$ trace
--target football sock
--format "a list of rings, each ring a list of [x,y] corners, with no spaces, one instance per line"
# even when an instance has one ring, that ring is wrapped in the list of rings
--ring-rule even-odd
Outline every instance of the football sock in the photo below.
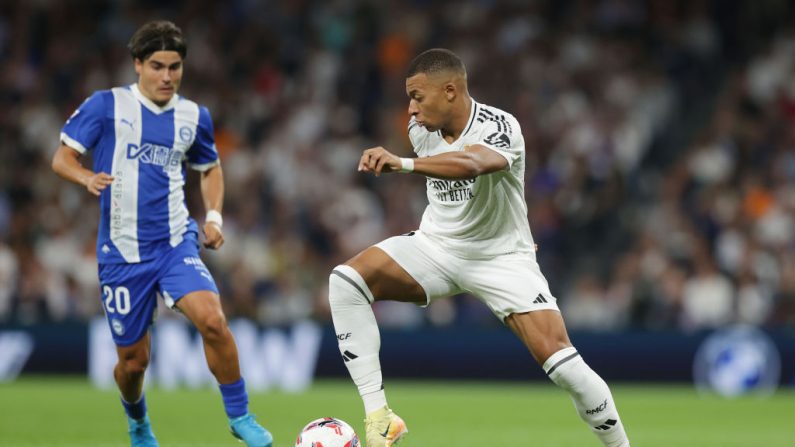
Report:
[[[132,403],[126,402],[122,396],[120,399],[122,404],[128,417],[135,420],[141,420],[146,416],[147,410],[145,395],[142,393],[140,398],[136,402]]]
[[[229,419],[233,419],[244,415],[248,413],[248,396],[245,387],[245,382],[243,378],[241,378],[237,381],[230,384],[219,384],[219,388],[221,393],[225,410]]]
[[[552,381],[569,393],[582,420],[590,426],[592,431],[606,447],[630,447],[629,441],[607,384],[584,361],[574,347],[568,347],[555,353],[544,363],[543,368]]]
[[[380,345],[380,336],[376,320],[371,305],[374,298],[366,283],[356,270],[346,265],[341,265],[334,268],[329,278],[329,301],[334,325],[340,351],[350,375],[356,385],[363,400],[366,414],[386,406],[379,355]]]

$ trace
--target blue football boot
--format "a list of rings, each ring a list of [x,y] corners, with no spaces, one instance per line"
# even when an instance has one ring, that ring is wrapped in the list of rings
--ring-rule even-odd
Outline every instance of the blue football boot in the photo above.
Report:
[[[245,443],[247,447],[272,447],[273,438],[270,432],[264,428],[254,419],[254,415],[248,414],[230,420],[230,429],[233,436]]]
[[[129,433],[131,441],[131,447],[158,447],[158,443],[153,433],[148,416],[144,416],[144,418],[137,420],[128,417]]]

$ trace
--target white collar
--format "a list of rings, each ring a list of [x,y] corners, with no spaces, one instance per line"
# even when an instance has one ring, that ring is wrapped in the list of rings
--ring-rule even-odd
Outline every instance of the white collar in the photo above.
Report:
[[[160,114],[170,110],[174,108],[179,100],[179,96],[175,93],[169,101],[169,102],[162,107],[156,104],[144,95],[140,90],[136,82],[130,85],[130,89],[137,100],[143,104],[147,108],[151,111],[156,114]]]
[[[470,113],[468,121],[466,126],[462,132],[456,140],[449,144],[444,138],[440,129],[437,133],[444,143],[450,146],[452,146],[459,142],[463,141],[463,137],[468,133],[471,128],[476,117],[478,103],[474,99],[470,97],[471,101]]]
[[[478,107],[478,103],[474,99],[470,97],[471,102],[470,113],[469,119],[465,128],[462,132],[461,137],[462,137],[468,133],[472,126],[476,117]]]

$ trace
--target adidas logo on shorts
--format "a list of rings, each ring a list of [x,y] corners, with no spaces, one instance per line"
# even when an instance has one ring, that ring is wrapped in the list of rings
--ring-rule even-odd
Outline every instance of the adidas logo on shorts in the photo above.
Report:
[[[533,304],[535,304],[548,303],[547,299],[541,294],[539,293],[538,295],[533,302]]]

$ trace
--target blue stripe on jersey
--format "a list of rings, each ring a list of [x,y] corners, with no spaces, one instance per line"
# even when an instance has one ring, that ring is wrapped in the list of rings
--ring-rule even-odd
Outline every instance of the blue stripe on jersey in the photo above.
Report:
[[[188,153],[188,162],[191,167],[202,171],[207,166],[216,163],[218,158],[214,140],[214,127],[209,112],[206,107],[199,107],[198,126],[194,145]]]
[[[82,153],[96,145],[102,136],[103,132],[103,121],[107,114],[107,101],[109,96],[111,96],[109,91],[98,91],[84,101],[81,105],[70,117],[66,122],[61,133],[61,140],[71,147]]]
[[[114,96],[110,90],[94,93],[92,98],[97,97],[102,103],[102,110],[95,117],[91,117],[91,121],[87,121],[86,127],[98,129],[95,140],[82,134],[78,137],[87,149],[107,145],[111,147],[115,146],[115,132],[113,126],[103,125],[114,117],[113,112],[115,104]],[[98,255],[100,246],[99,241],[108,241],[110,237],[110,209],[111,201],[110,188],[106,188],[100,195],[100,218],[97,239]],[[112,173],[112,166],[113,152],[105,150],[92,150],[93,172],[99,172]],[[70,132],[68,123],[64,130],[66,134]],[[120,256],[117,251],[115,256]]]
[[[164,108],[159,108],[142,96],[135,85],[96,93],[86,100],[65,124],[61,136],[63,142],[81,152],[93,150],[94,172],[105,172],[114,176],[114,183],[100,195],[101,216],[97,242],[97,255],[99,263],[131,263],[157,258],[164,251],[179,244],[187,232],[197,232],[197,224],[189,217],[184,198],[185,160],[195,169],[206,170],[219,162],[215,146],[211,119],[207,109],[178,96]]]

